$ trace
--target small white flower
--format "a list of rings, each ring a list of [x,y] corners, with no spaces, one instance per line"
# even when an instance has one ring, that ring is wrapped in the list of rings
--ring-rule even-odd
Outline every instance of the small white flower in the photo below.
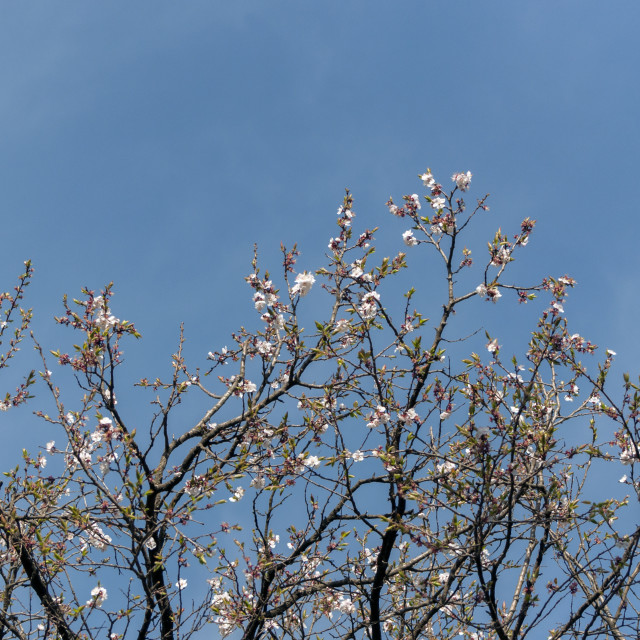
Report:
[[[364,455],[359,449],[351,454],[351,458],[352,458],[354,462],[359,462],[363,460],[364,459]]]
[[[320,465],[320,459],[316,456],[310,456],[305,459],[304,463],[307,467],[311,468],[316,467]]]
[[[620,459],[621,463],[625,465],[630,464],[635,460],[635,456],[633,452],[629,449],[625,449],[621,452]]]
[[[233,494],[229,499],[230,502],[237,502],[241,500],[244,495],[244,490],[242,487],[238,487]]]
[[[264,310],[266,306],[266,300],[264,294],[260,292],[256,292],[253,297],[255,309],[260,312]]]
[[[402,235],[404,243],[408,246],[415,246],[418,244],[418,240],[414,237],[413,232],[412,230],[406,230]]]
[[[280,536],[278,535],[271,535],[268,540],[268,544],[271,549],[275,548],[276,544],[280,542]]]
[[[440,415],[440,420],[446,420],[451,414],[451,412],[447,411],[443,411]]]
[[[461,191],[467,191],[471,182],[472,174],[469,170],[465,173],[456,173],[452,175],[452,180],[457,186]]]
[[[380,296],[377,292],[373,291],[367,293],[362,297],[361,304],[359,308],[359,311],[363,319],[372,319],[377,315],[378,309],[376,302],[380,300]]]
[[[242,394],[247,393],[251,393],[255,392],[257,388],[255,383],[253,383],[249,380],[245,380],[242,385],[241,384],[240,390]]]
[[[608,348],[606,352],[608,356],[616,356],[617,354],[616,352]]]
[[[432,188],[435,184],[435,180],[432,174],[430,169],[428,169],[425,173],[419,176],[420,178],[423,182],[424,186],[428,188]]]
[[[107,590],[103,587],[97,586],[93,588],[90,594],[92,598],[91,600],[87,601],[86,605],[91,606],[100,607],[107,598]]]
[[[348,598],[342,597],[338,604],[338,608],[342,613],[347,614],[352,614],[356,612],[356,608],[352,601]]]
[[[182,590],[187,587],[188,583],[186,579],[182,578],[177,581],[175,586],[179,589],[177,590]]]
[[[274,345],[270,342],[263,340],[259,340],[256,345],[259,353],[263,355],[268,356],[273,352]]]
[[[436,464],[435,469],[438,474],[443,475],[451,473],[457,469],[456,464],[450,461],[447,461],[442,463]]]
[[[619,479],[620,484],[621,483],[626,483],[628,478],[626,474]]]
[[[55,445],[55,441],[51,441],[46,444],[46,449],[47,453],[51,454],[54,450]]]
[[[315,277],[310,273],[306,271],[297,275],[295,279],[295,284],[291,291],[293,295],[298,294],[302,297],[307,295],[311,289],[315,281]]]
[[[415,409],[411,408],[407,410],[399,413],[398,414],[398,418],[401,422],[405,422],[405,423],[414,421],[414,420],[418,419],[418,415]]]
[[[389,422],[390,418],[389,414],[384,406],[378,405],[375,411],[369,414],[368,419],[369,421],[367,425],[370,428],[374,428],[382,424]]]
[[[438,211],[442,209],[443,209],[446,204],[446,202],[445,198],[441,197],[436,197],[431,199],[431,206],[434,210]]]

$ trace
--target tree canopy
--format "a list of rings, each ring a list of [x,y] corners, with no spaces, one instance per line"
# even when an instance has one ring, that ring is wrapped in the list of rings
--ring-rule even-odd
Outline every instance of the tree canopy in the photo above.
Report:
[[[475,233],[473,223],[488,209],[486,195],[468,204],[472,173],[455,173],[445,186],[428,170],[420,176],[422,191],[385,204],[403,228],[385,233],[385,247],[396,236],[400,250],[381,258],[375,248],[377,229],[358,228],[352,194],[347,192],[338,211],[336,236],[329,239],[325,265],[312,272],[297,270],[298,249],[283,248],[278,272],[264,271],[256,251],[246,282],[256,311],[223,346],[193,364],[186,361],[182,333],[167,376],[150,372],[119,405],[124,352],[139,335],[133,323],[118,318],[112,286],[65,302],[57,322],[69,329],[69,345],[51,350],[33,339],[43,366],[3,401],[3,409],[28,401],[56,435],[5,474],[0,507],[0,638],[156,638],[167,640],[219,636],[249,640],[267,638],[413,639],[630,638],[639,635],[638,542],[638,388],[626,375],[621,387],[610,392],[607,378],[614,356],[570,330],[564,311],[565,298],[575,283],[567,274],[526,284],[509,281],[511,264],[525,248],[536,222],[527,218],[509,235],[499,230],[488,241],[488,254],[477,259],[463,243]],[[542,315],[526,332],[521,354],[504,354],[498,337],[476,333],[466,339],[451,328],[455,315],[473,317],[479,305],[538,304]],[[13,293],[2,294],[2,367],[8,366],[29,329],[30,312],[21,308],[33,270],[29,261]],[[441,269],[427,280],[414,261],[421,252],[435,256]]]

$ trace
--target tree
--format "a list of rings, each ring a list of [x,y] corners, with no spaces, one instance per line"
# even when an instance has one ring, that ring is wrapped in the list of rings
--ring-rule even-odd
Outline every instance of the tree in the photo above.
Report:
[[[73,351],[52,351],[58,366],[72,370],[82,395],[71,407],[49,366],[50,355],[36,341],[53,410],[35,412],[57,430],[56,438],[5,475],[0,520],[2,543],[1,638],[199,638],[218,634],[232,638],[476,638],[510,640],[525,638],[627,638],[639,635],[637,486],[639,389],[625,377],[621,399],[614,399],[605,385],[614,352],[595,362],[595,345],[569,331],[562,305],[574,282],[570,277],[548,278],[535,286],[518,286],[506,281],[509,265],[526,245],[535,223],[527,218],[511,239],[499,230],[489,244],[489,258],[474,278],[471,252],[460,244],[476,216],[486,211],[486,196],[467,210],[462,196],[470,187],[471,173],[455,174],[449,192],[428,171],[421,176],[427,196],[405,195],[401,207],[389,199],[388,210],[411,227],[402,234],[407,251],[431,251],[443,266],[444,295],[431,322],[414,306],[417,294],[411,287],[401,303],[396,283],[408,264],[405,252],[375,262],[374,229],[355,234],[353,199],[348,191],[338,212],[338,235],[330,240],[326,266],[313,273],[296,271],[297,249],[284,250],[279,285],[259,268],[257,252],[247,279],[259,317],[256,330],[240,328],[231,346],[208,354],[207,366],[193,368],[183,359],[183,334],[168,378],[141,379],[137,391],[151,407],[147,422],[116,401],[124,340],[138,335],[133,324],[112,316],[112,286],[97,295],[85,289],[81,300],[66,301],[59,322],[80,336]],[[504,361],[498,339],[487,335],[481,354],[457,355],[469,345],[452,334],[453,315],[472,305],[532,301],[538,294],[550,298],[523,354]],[[616,476],[621,462],[627,472],[604,501],[589,498],[602,477]],[[306,331],[309,291],[327,306],[321,318]],[[14,297],[5,295],[10,323],[31,273],[29,263]],[[27,329],[29,313],[24,312],[2,367]],[[25,401],[33,376],[6,403]],[[599,437],[599,426],[614,436]]]

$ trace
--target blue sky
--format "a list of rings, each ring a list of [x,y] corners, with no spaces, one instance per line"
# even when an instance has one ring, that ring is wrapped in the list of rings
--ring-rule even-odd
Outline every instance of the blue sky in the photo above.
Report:
[[[640,4],[624,0],[607,6],[584,0],[513,2],[280,2],[154,1],[85,3],[71,0],[64,3],[3,3],[0,7],[0,205],[4,221],[2,288],[10,287],[25,258],[33,259],[37,272],[27,300],[36,313],[35,330],[47,349],[68,345],[71,338],[54,327],[51,317],[61,311],[61,296],[115,281],[114,313],[136,323],[144,339],[128,351],[130,377],[165,373],[183,320],[192,362],[226,343],[231,330],[256,320],[244,276],[249,273],[253,243],[258,241],[265,266],[277,267],[279,242],[300,244],[300,269],[320,268],[328,237],[335,234],[335,212],[347,185],[354,192],[359,225],[381,225],[399,248],[402,229],[385,211],[386,198],[420,190],[416,175],[429,166],[443,183],[455,171],[473,171],[473,197],[491,192],[491,212],[478,227],[488,238],[499,225],[513,234],[524,216],[538,219],[538,229],[515,271],[528,282],[569,272],[579,283],[566,309],[576,331],[619,353],[617,370],[637,371],[640,351],[635,335],[638,315],[637,182],[640,101],[638,28]],[[495,334],[521,344],[536,321],[536,308],[521,314],[517,323],[506,326],[504,311],[496,305],[486,320]],[[33,406],[0,417],[10,430],[18,419],[31,426]],[[417,268],[417,283],[428,286],[430,272]],[[15,387],[16,374],[5,373],[2,384]]]

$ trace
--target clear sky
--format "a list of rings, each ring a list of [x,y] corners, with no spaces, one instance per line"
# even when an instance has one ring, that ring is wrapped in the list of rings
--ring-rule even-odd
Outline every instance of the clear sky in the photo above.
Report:
[[[455,171],[473,171],[473,196],[491,192],[491,211],[483,229],[515,232],[522,217],[538,219],[538,230],[517,270],[530,283],[547,274],[570,274],[580,283],[566,307],[576,332],[618,352],[619,369],[640,370],[638,279],[640,256],[637,249],[640,86],[639,2],[622,0],[604,5],[590,0],[538,0],[534,2],[334,1],[81,1],[61,2],[5,2],[0,5],[0,209],[3,215],[2,289],[10,288],[26,257],[33,259],[37,273],[26,302],[36,311],[35,329],[46,348],[68,345],[71,337],[54,328],[51,317],[61,311],[61,296],[115,281],[114,313],[137,324],[144,340],[127,351],[132,373],[154,376],[166,372],[181,321],[185,322],[189,356],[196,359],[225,344],[230,331],[256,317],[243,277],[249,273],[253,242],[258,242],[265,262],[276,268],[279,243],[300,243],[302,270],[319,268],[328,238],[336,233],[335,212],[347,185],[354,192],[360,225],[383,225],[400,239],[401,230],[386,213],[385,200],[420,190],[416,174],[430,167],[443,183]],[[9,430],[30,415],[35,406],[0,415]],[[525,339],[537,316],[533,310],[522,327],[509,327]],[[18,379],[5,372],[1,383],[11,388]],[[500,327],[500,309],[495,305],[494,327]]]

